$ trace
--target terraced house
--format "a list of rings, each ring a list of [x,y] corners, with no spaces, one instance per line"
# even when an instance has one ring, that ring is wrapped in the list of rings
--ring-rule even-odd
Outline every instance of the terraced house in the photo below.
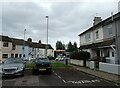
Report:
[[[45,53],[46,51],[45,52],[46,46],[46,44],[42,44],[40,40],[37,44],[37,42],[32,42],[32,39],[30,38],[26,41],[22,40],[24,39],[19,39],[13,38],[6,36],[0,36],[1,40],[0,41],[1,48],[0,46],[0,60],[5,59],[11,57],[22,58],[24,57],[25,59],[29,59],[41,57],[45,57]],[[48,44],[47,55],[48,56],[53,56],[54,54],[53,49],[50,44]]]
[[[82,33],[80,35],[79,33],[80,41],[80,50],[82,50],[90,52],[91,56],[90,60],[93,61],[97,60],[95,59],[100,59],[98,60],[102,63],[99,63],[98,69],[109,72],[113,71],[114,72],[118,74],[119,74],[118,69],[120,62],[120,58],[118,57],[120,53],[118,46],[119,46],[118,43],[118,39],[119,41],[118,37],[120,28],[120,12],[118,12],[118,13],[102,21],[101,17],[95,17],[94,20],[93,26],[88,29]],[[113,70],[115,65],[116,66],[115,71],[111,70],[112,68]],[[114,65],[111,67],[107,65],[109,65]]]

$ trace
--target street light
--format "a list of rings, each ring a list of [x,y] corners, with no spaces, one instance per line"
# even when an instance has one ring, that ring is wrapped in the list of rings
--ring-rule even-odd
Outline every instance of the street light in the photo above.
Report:
[[[49,16],[46,16],[47,26],[47,39],[46,50],[46,57],[47,59],[47,55],[48,43],[48,28]]]
[[[25,35],[26,29],[24,29],[24,36],[23,47],[23,57],[25,57]]]

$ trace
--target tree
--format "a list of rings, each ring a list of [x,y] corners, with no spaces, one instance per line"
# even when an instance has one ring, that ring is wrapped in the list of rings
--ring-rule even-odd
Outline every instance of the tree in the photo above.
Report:
[[[73,52],[73,46],[71,42],[71,40],[68,44],[68,47],[67,52]]]
[[[57,41],[56,44],[56,50],[65,50],[65,46],[64,43],[63,45],[61,41]]]
[[[62,44],[62,50],[65,50],[65,44]]]
[[[68,44],[68,47],[67,52],[73,52],[78,50],[77,45],[77,43],[75,41],[73,45],[72,44],[70,41]]]
[[[77,44],[78,43],[74,42],[73,47],[74,49],[72,50],[77,51],[78,49]]]

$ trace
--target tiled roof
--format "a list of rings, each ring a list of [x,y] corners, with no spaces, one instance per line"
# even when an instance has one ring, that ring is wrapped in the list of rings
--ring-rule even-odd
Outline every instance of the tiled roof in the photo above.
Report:
[[[12,39],[7,36],[4,36],[0,35],[0,40],[8,42],[13,42],[10,40]]]
[[[7,36],[4,36],[0,35],[0,39],[3,41],[10,42],[16,45],[21,45],[25,44],[25,46],[27,46],[37,48],[41,48],[45,49],[46,48],[46,44],[36,43],[38,42],[33,42],[25,41],[25,43],[23,39],[21,39],[11,38]],[[53,49],[49,43],[48,45],[48,49]]]
[[[21,39],[11,38],[13,44],[18,45],[23,45],[23,44],[27,45],[26,42],[25,44],[23,39]]]

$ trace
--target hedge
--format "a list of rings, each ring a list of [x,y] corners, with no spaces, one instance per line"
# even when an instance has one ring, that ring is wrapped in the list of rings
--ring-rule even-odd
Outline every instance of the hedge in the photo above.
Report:
[[[90,53],[86,51],[81,51],[79,52],[74,52],[70,55],[70,59],[85,60],[91,59],[90,58]]]

